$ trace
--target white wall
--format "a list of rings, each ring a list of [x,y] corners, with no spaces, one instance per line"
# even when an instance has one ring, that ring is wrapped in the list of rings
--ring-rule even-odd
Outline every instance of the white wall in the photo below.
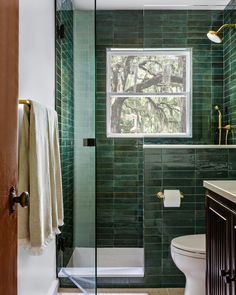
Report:
[[[42,0],[38,1],[26,0],[19,0],[20,4],[20,39],[19,78],[19,98],[25,98],[35,100],[54,107],[55,95],[55,78],[54,74],[55,70],[54,35],[54,0]]]
[[[55,99],[54,91],[55,93],[54,73],[55,65],[54,42],[54,0],[42,0],[38,1],[26,0],[20,0],[20,30],[19,87],[19,98],[23,98],[35,100],[49,106],[54,107]],[[19,246],[18,259],[18,295],[51,295],[53,289],[57,283],[56,276],[56,261],[55,240],[48,245],[45,252],[42,256],[36,257],[29,256],[26,250]]]

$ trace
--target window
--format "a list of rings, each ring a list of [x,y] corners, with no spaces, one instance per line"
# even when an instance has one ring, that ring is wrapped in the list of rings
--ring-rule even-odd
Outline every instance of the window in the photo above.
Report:
[[[107,137],[141,137],[145,136],[156,137],[191,137],[191,49],[150,49],[146,50],[136,49],[107,49]]]

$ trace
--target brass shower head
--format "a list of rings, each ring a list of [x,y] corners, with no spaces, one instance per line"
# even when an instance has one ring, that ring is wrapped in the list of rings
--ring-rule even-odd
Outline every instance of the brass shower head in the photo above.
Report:
[[[213,42],[216,43],[222,43],[223,39],[224,38],[220,36],[218,32],[213,31],[209,31],[207,34],[208,39]]]
[[[232,28],[236,29],[236,24],[226,24],[222,25],[217,31],[209,31],[207,34],[208,39],[215,43],[221,43],[223,42],[223,38],[220,33],[223,29],[228,28]]]

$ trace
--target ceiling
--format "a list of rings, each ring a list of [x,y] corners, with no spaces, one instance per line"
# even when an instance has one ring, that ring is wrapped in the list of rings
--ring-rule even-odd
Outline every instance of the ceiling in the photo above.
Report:
[[[206,9],[215,10],[219,9],[224,9],[229,2],[229,0],[115,0],[96,0],[96,5],[98,10],[133,10],[152,9],[156,10],[161,9],[197,9],[195,10],[203,9],[208,10]],[[73,0],[75,9],[83,10],[94,9],[94,4],[95,0]]]

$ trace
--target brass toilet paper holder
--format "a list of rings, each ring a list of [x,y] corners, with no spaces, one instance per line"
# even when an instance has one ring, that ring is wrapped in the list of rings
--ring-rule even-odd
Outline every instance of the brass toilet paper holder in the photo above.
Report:
[[[157,198],[162,199],[166,198],[165,197],[164,192],[159,192],[156,194]],[[181,192],[180,191],[181,197],[182,200],[184,198],[184,194]]]

